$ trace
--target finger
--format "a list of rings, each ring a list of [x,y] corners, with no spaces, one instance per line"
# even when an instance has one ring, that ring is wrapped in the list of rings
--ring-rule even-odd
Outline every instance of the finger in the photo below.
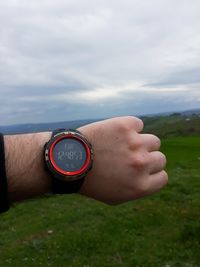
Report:
[[[138,131],[138,133],[142,131],[144,127],[144,124],[142,120],[136,117],[133,117],[134,124],[134,128],[137,133]]]
[[[141,141],[144,146],[147,150],[148,151],[150,152],[155,151],[160,149],[161,142],[159,138],[157,136],[150,134],[140,134]]]
[[[131,130],[131,131],[133,130],[137,132],[141,132],[143,129],[144,125],[142,120],[136,117],[132,116],[123,116],[121,117],[117,117],[105,120],[105,121],[109,123],[112,122],[116,121],[116,124],[117,126],[122,125],[124,129]]]
[[[162,171],[165,168],[167,160],[166,159],[165,155],[159,151],[155,151],[150,153],[149,154],[150,158],[149,159],[149,173],[152,174]]]
[[[144,127],[144,124],[142,120],[136,117],[132,116],[126,116],[128,117],[124,117],[131,127],[131,129],[132,129],[137,132],[138,132],[138,133],[142,131]]]
[[[168,175],[164,170],[160,172],[158,172],[149,176],[149,192],[148,192],[149,194],[159,191],[161,189],[167,184],[168,180]]]

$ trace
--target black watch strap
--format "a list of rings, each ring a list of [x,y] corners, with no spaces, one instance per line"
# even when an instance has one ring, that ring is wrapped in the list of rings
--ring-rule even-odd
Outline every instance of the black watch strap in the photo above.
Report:
[[[5,162],[5,158],[4,141],[4,137],[2,133],[0,133],[0,213],[4,212],[8,210],[9,210],[8,192],[7,178],[6,173]]]
[[[56,194],[66,194],[75,193],[79,191],[83,183],[85,177],[83,177],[78,180],[68,182],[57,179],[54,176],[52,179],[52,192]],[[53,131],[52,136],[52,137],[59,133],[63,131],[74,131],[80,134],[81,134],[78,130],[66,129],[60,129]]]
[[[68,182],[53,178],[52,181],[52,192],[56,194],[66,194],[75,193],[79,191],[83,183],[84,179],[84,177],[81,178],[81,179],[74,181]]]

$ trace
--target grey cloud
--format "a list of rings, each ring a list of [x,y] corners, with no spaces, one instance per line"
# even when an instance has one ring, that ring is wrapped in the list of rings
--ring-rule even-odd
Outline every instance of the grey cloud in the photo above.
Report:
[[[57,0],[28,1],[22,0],[1,0],[0,6],[0,93],[3,95],[0,100],[0,123],[11,123],[23,121],[31,121],[60,120],[83,117],[88,118],[91,114],[101,117],[129,112],[146,113],[151,113],[158,100],[159,109],[184,108],[185,99],[195,106],[199,104],[200,93],[196,89],[199,83],[200,47],[199,27],[200,23],[200,4],[198,0],[194,0],[192,4],[185,0],[169,1],[152,0],[148,1],[130,0],[93,1],[85,0]],[[46,103],[43,99],[56,93],[60,95],[75,92],[94,91],[99,88],[122,87],[127,84],[137,82],[149,88],[153,86],[161,90],[167,86],[188,86],[191,95],[195,96],[196,100],[188,100],[185,93],[179,91],[179,97],[183,101],[175,105],[173,99],[175,94],[169,92],[164,96],[171,100],[160,106],[160,99],[156,93],[149,93],[124,92],[124,97],[100,100],[94,103],[82,104],[74,99],[74,103],[68,103],[68,110],[64,116],[60,109],[65,110],[66,104],[58,101]],[[32,96],[41,97],[40,101],[24,101]],[[40,109],[40,116],[35,114]],[[190,86],[196,82],[196,87]]]
[[[171,86],[184,85],[188,85],[192,84],[194,87],[198,87],[200,91],[200,66],[196,66],[198,67],[188,68],[187,68],[178,71],[176,70],[166,77],[161,80],[151,84],[147,84],[146,86],[151,86],[160,87]]]

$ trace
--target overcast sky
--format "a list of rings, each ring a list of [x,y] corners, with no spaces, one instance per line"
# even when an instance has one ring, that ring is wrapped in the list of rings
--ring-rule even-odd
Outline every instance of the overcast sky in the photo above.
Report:
[[[200,0],[151,0],[145,1],[135,0],[30,0],[0,0],[0,125],[18,123],[59,121],[90,118],[99,118],[123,115],[145,114],[196,108],[200,107]]]

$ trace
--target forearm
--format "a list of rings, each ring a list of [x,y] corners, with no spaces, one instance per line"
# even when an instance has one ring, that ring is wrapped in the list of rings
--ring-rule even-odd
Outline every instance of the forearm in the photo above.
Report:
[[[44,144],[50,139],[51,133],[49,132],[45,132],[41,133],[28,134],[14,135],[10,135],[4,136],[5,148],[5,157],[6,169],[8,185],[8,192],[10,201],[13,202],[41,195],[47,193],[51,191],[51,177],[46,171],[44,167],[43,153],[44,149]]]

